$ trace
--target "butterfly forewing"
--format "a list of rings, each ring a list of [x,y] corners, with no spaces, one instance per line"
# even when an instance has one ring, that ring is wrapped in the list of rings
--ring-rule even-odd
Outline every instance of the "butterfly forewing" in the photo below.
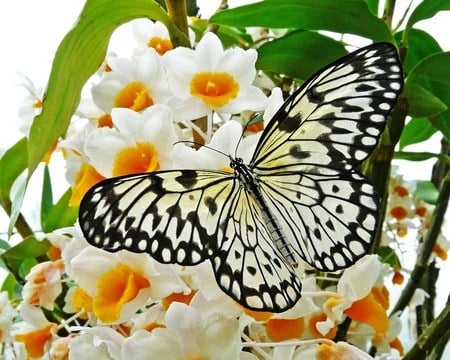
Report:
[[[177,263],[185,265],[194,265],[212,256],[223,236],[221,228],[222,214],[229,211],[230,204],[227,200],[236,185],[230,174],[208,171],[184,170],[141,174],[109,179],[100,183],[92,188],[83,199],[80,209],[79,221],[82,229],[87,238],[93,245],[112,251],[126,249],[135,252],[146,252],[162,263]]]
[[[373,150],[384,127],[387,116],[395,104],[402,87],[402,73],[395,47],[387,43],[379,43],[359,50],[344,57],[320,71],[307,81],[289,98],[270,122],[261,137],[251,163],[255,170],[272,172],[279,171],[296,171],[298,165],[316,167],[323,166],[349,170],[361,163]]]

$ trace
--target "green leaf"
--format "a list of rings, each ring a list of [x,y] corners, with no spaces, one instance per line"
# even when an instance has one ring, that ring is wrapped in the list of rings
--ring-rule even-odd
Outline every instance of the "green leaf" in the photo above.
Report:
[[[48,166],[45,164],[43,175],[43,183],[41,203],[41,223],[44,232],[48,232],[44,228],[43,224],[45,224],[49,213],[53,207],[53,198],[51,180]]]
[[[416,29],[412,28],[414,29],[410,29],[408,41],[407,46],[407,50],[406,55],[403,66],[405,73],[409,74],[416,65],[427,57],[433,54],[443,52],[438,42],[428,33],[422,30]],[[395,34],[394,36],[397,43],[400,47],[403,37],[403,33],[405,32],[401,31]]]
[[[439,153],[423,152],[411,152],[399,151],[394,153],[394,158],[399,159],[413,161],[425,161],[434,158],[436,158],[440,160],[449,164],[450,166],[450,157],[444,155]]]
[[[4,204],[10,201],[10,191],[12,186],[14,182],[23,172],[27,167],[27,142],[26,138],[22,138],[22,139],[5,152],[0,159],[0,201]]]
[[[44,232],[48,233],[60,228],[71,226],[76,222],[78,214],[78,207],[71,207],[68,205],[72,194],[70,187],[62,196],[56,204],[52,208],[47,217],[45,222],[42,224]]]
[[[408,114],[413,117],[419,117],[436,115],[443,112],[449,108],[439,98],[418,84],[411,81],[407,81],[405,85],[405,95],[408,100],[409,107]]]
[[[435,186],[431,181],[422,180],[416,182],[416,189],[414,192],[415,195],[419,197],[424,201],[431,204],[436,204],[438,198],[439,192]]]
[[[303,31],[294,31],[278,39],[266,43],[258,48],[258,59],[256,65],[258,69],[280,73],[300,79],[305,79],[324,66],[337,59],[343,56],[347,53],[342,43],[330,38],[315,32]]]
[[[399,143],[401,149],[409,145],[415,144],[426,140],[430,138],[437,130],[430,122],[427,118],[412,118],[405,126],[402,132],[401,137]]]
[[[376,17],[378,13],[378,10],[379,0],[366,0],[369,9]]]
[[[45,239],[43,240],[38,240],[33,236],[29,236],[21,241],[16,245],[10,248],[2,254],[0,255],[3,259],[8,258],[22,259],[29,258],[35,258],[46,254],[50,247],[49,241]]]
[[[220,26],[217,31],[217,35],[220,39],[224,47],[227,48],[233,46],[238,46],[246,48],[250,47],[253,43],[252,37],[244,31],[240,29],[232,27],[224,26]],[[196,35],[196,39],[199,41],[207,29],[208,25],[208,20],[204,19],[196,19],[190,27]]]
[[[2,285],[1,290],[2,291],[6,291],[10,300],[17,300],[22,298],[21,293],[21,287],[14,276],[12,274],[8,274],[5,279]]]
[[[51,146],[59,137],[64,135],[69,124],[71,117],[79,104],[81,89],[90,76],[97,71],[104,59],[111,33],[120,25],[133,19],[145,17],[163,22],[168,29],[174,43],[190,44],[188,38],[177,28],[168,15],[155,1],[149,0],[87,0],[76,25],[65,37],[57,49],[54,60],[44,99],[42,113],[35,118],[30,131],[28,149],[28,164],[30,176]]]
[[[11,200],[12,206],[11,204],[11,209],[10,220],[8,228],[8,236],[11,236],[12,232],[13,232],[14,226],[20,214],[20,213],[25,195],[27,184],[27,179],[19,179],[18,185],[15,190],[16,190]]]
[[[377,251],[377,253],[380,257],[382,262],[387,264],[394,268],[401,268],[401,263],[395,251],[391,247],[387,246],[380,246]]]
[[[239,27],[258,26],[256,27],[313,30],[327,30],[339,33],[351,33],[378,41],[393,41],[392,35],[386,23],[373,14],[365,1],[357,0],[336,1],[332,0],[268,0],[218,12],[210,18],[210,23]]]
[[[414,24],[418,22],[432,17],[440,11],[446,10],[450,10],[450,0],[423,0],[413,11],[407,22],[406,29],[411,28]]]
[[[450,85],[450,52],[444,52],[440,53],[433,54],[427,57],[415,66],[411,71],[408,76],[408,81],[416,81],[417,78],[421,76],[434,80],[445,83]]]

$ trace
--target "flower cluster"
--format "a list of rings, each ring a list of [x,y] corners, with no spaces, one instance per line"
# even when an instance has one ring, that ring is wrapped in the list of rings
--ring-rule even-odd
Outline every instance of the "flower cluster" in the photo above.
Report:
[[[76,225],[45,234],[51,245],[48,260],[32,266],[22,290],[20,305],[11,303],[5,292],[0,293],[0,337],[5,355],[17,358],[77,359],[82,357],[120,359],[253,359],[271,356],[276,359],[371,359],[367,352],[372,345],[381,353],[398,355],[404,353],[399,339],[400,325],[398,317],[388,317],[390,295],[384,281],[392,269],[376,255],[367,255],[340,274],[332,274],[324,278],[321,274],[308,272],[303,278],[303,297],[292,309],[278,314],[248,310],[233,301],[219,289],[209,263],[188,267],[158,263],[146,254],[136,254],[124,251],[111,253],[89,246]],[[227,154],[235,154],[246,160],[250,160],[265,121],[244,128],[250,112],[265,111],[264,120],[269,120],[282,101],[281,90],[274,88],[270,97],[255,85],[257,51],[237,48],[224,49],[218,37],[208,32],[191,48],[173,47],[166,29],[161,23],[141,20],[135,22],[135,34],[138,45],[130,59],[109,55],[93,81],[90,98],[83,100],[65,138],[57,144],[66,159],[66,177],[72,188],[71,206],[77,207],[87,190],[103,179],[123,175],[180,168],[194,168],[230,170]],[[395,238],[404,236],[412,218],[422,218],[420,232],[425,231],[430,209],[410,196],[410,191],[397,176],[393,181],[387,226],[395,233]],[[333,341],[346,320],[352,320],[347,343]],[[449,245],[443,239],[436,252],[443,260]],[[262,343],[273,343],[271,348],[257,347]],[[37,92],[29,85],[30,94]],[[209,145],[195,149],[200,143]]]

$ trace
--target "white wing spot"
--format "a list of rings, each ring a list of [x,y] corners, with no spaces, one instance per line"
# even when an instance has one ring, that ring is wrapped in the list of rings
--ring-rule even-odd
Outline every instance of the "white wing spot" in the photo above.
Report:
[[[350,250],[353,254],[358,255],[359,255],[363,254],[365,250],[364,249],[362,245],[359,241],[351,241],[349,245]]]
[[[147,246],[147,241],[143,239],[139,241],[137,247],[138,245],[139,250],[143,251],[146,250]]]
[[[380,109],[387,111],[391,109],[391,106],[387,103],[381,103],[379,106]]]
[[[130,248],[133,244],[133,239],[131,238],[126,238],[124,242],[124,246]]]

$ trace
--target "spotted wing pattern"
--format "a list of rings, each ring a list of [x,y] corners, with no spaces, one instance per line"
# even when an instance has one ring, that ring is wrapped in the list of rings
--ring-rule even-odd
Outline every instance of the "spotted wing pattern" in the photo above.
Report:
[[[125,176],[106,180],[96,185],[85,195],[80,206],[79,222],[85,236],[92,245],[111,251],[123,249],[148,253],[159,262],[193,265],[210,259],[218,284],[222,290],[242,305],[251,309],[280,312],[291,308],[300,297],[301,284],[293,269],[291,260],[274,242],[273,227],[278,226],[276,240],[291,247],[294,254],[318,269],[331,271],[351,265],[368,250],[376,227],[377,198],[373,188],[355,169],[374,148],[385,124],[386,118],[393,107],[402,88],[401,68],[394,46],[381,42],[359,50],[337,61],[318,72],[287,100],[265,129],[248,166],[242,167],[246,181],[240,174],[203,170],[176,170]]]
[[[221,172],[193,170],[155,172],[105,180],[92,188],[83,199],[80,209],[79,222],[86,237],[92,245],[112,251],[124,249],[135,252],[147,252],[159,262],[186,265],[194,265],[207,259],[211,261],[218,284],[229,296],[248,308],[258,310],[271,309],[278,312],[294,306],[300,296],[301,282],[273,244],[263,222],[261,211],[249,195],[240,187],[237,179],[231,174]]]
[[[387,43],[379,43],[361,49],[337,61],[317,73],[287,100],[265,129],[250,165],[258,178],[261,191],[272,213],[278,220],[295,252],[305,261],[318,270],[332,271],[349,266],[368,251],[375,234],[378,200],[372,185],[355,169],[373,150],[385,125],[387,116],[394,106],[402,88],[402,69],[394,46]]]

